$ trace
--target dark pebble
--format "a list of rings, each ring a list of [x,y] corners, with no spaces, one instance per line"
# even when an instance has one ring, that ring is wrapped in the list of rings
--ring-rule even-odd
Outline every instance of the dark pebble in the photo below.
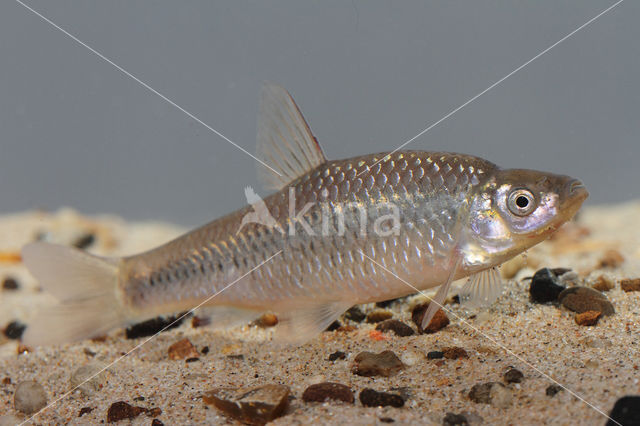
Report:
[[[204,356],[205,355],[209,353],[209,348],[208,346],[204,346],[201,350],[201,352]]]
[[[440,359],[444,357],[444,353],[441,351],[432,351],[427,353],[427,358],[430,359]]]
[[[19,287],[17,280],[11,277],[8,277],[4,279],[2,286],[3,290],[17,290]]]
[[[17,340],[21,338],[23,333],[26,328],[26,325],[18,321],[13,321],[8,324],[4,330],[4,335],[10,339]]]
[[[344,352],[340,351],[337,351],[329,355],[328,360],[331,361],[335,361],[339,359],[341,359],[342,360],[346,358],[346,354]]]
[[[325,383],[320,383],[309,386],[303,393],[302,398],[304,402],[324,402],[328,400],[333,400],[342,401],[348,403],[353,403],[355,399],[353,393],[349,387],[340,383],[324,382]]]
[[[443,426],[468,426],[469,423],[465,416],[460,414],[456,414],[449,412],[445,414],[442,422]]]
[[[91,233],[87,233],[78,238],[74,243],[73,241],[73,246],[80,249],[85,249],[89,247],[94,244],[95,240],[95,235]]]
[[[577,286],[568,288],[562,291],[558,298],[559,302],[565,307],[570,310],[578,313],[582,313],[588,311],[597,311],[602,312],[603,315],[611,315],[615,313],[614,307],[604,294],[598,291],[588,287]]]
[[[82,417],[83,415],[91,413],[94,409],[93,407],[84,407],[79,410],[79,412],[78,417]]]
[[[504,389],[506,388],[502,383],[496,382],[488,382],[474,385],[470,391],[468,395],[469,399],[477,403],[481,403],[490,404],[493,398],[491,391],[494,386],[499,386]]]
[[[143,337],[151,336],[161,331],[169,330],[180,326],[186,317],[191,314],[181,317],[186,313],[182,313],[174,316],[166,317],[158,317],[139,323],[133,325],[127,328],[125,333],[127,339],[133,339]]]
[[[145,397],[143,396],[138,396],[132,399],[135,401],[145,401]]]
[[[530,300],[534,303],[547,303],[557,301],[559,294],[566,288],[558,281],[558,276],[568,271],[568,270],[557,268],[553,270],[548,268],[544,268],[537,271],[534,275],[531,280],[529,291],[530,295]]]
[[[387,350],[377,354],[370,352],[360,352],[354,359],[354,364],[352,368],[352,372],[357,375],[364,376],[381,376],[388,377],[395,374],[405,366],[393,351]]]
[[[550,385],[546,388],[545,393],[548,396],[552,397],[554,396],[559,392],[565,390],[560,386],[555,384],[551,384],[553,385]]]
[[[401,337],[405,337],[410,336],[415,334],[415,331],[409,326],[402,321],[393,319],[383,321],[376,326],[376,330],[384,332],[393,331],[397,335]]]
[[[379,422],[386,423],[393,423],[396,421],[392,418],[388,417],[382,417],[378,419],[381,421]]]
[[[633,279],[624,279],[620,281],[621,289],[626,292],[635,292],[640,291],[640,278],[637,278]]]
[[[379,392],[369,388],[366,388],[360,392],[359,399],[363,406],[374,407],[390,406],[398,408],[404,406],[404,399],[400,395],[383,392]]]
[[[359,307],[355,306],[347,310],[344,315],[345,318],[358,323],[362,322],[366,317],[366,316]]]
[[[190,363],[195,362],[200,360],[200,358],[196,357],[190,357],[192,358],[188,358],[184,361],[187,363]]]
[[[141,407],[133,406],[123,401],[119,401],[112,404],[109,408],[107,414],[107,422],[112,423],[117,422],[121,420],[130,419],[136,417],[142,413],[146,412],[148,409]]]
[[[625,426],[630,425],[640,425],[640,396],[624,396],[616,401],[612,410],[609,415],[610,418],[606,424],[606,426],[614,426],[621,425]]]
[[[276,384],[268,384],[238,395],[238,390],[228,389],[219,389],[208,392],[203,395],[203,401],[207,404],[213,405],[219,410],[225,414],[235,419],[248,424],[257,425],[263,425],[282,415],[288,407],[290,390],[288,386]]]
[[[158,419],[153,419],[151,425],[154,426],[164,426],[164,423]]]
[[[366,322],[369,323],[378,323],[392,318],[393,314],[389,311],[385,310],[377,310],[370,312],[366,317]]]
[[[519,383],[523,381],[524,376],[522,372],[514,368],[510,368],[509,370],[505,372],[504,377],[504,381],[507,383]]]
[[[442,309],[438,310],[424,330],[422,328],[422,321],[428,307],[429,302],[425,302],[415,306],[412,311],[412,320],[420,332],[428,334],[434,333],[445,327],[450,323],[448,318]]]
[[[468,358],[468,354],[464,348],[458,347],[446,347],[442,349],[442,350],[444,357],[448,359],[453,359]]]
[[[333,322],[327,327],[326,331],[331,332],[339,329],[343,325],[338,321],[337,320]]]

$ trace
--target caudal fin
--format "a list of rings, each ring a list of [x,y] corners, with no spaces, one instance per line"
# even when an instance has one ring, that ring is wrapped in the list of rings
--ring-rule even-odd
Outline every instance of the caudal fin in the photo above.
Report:
[[[29,346],[55,344],[80,340],[101,335],[125,322],[125,315],[117,295],[118,259],[98,257],[74,248],[48,243],[37,242],[26,245],[22,250],[22,259],[31,273],[39,282],[43,289],[58,298],[59,304],[42,310],[28,326],[23,337],[23,342]]]

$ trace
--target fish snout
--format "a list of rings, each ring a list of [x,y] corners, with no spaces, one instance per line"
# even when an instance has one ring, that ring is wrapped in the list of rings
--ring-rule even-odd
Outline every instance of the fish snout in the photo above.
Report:
[[[565,200],[578,200],[582,201],[586,199],[589,194],[584,184],[580,180],[576,179],[572,179],[567,183],[566,187]]]

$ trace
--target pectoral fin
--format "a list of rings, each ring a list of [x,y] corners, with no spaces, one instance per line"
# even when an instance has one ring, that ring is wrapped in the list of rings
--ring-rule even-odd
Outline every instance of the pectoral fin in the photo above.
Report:
[[[504,288],[504,283],[497,269],[493,267],[474,274],[470,276],[459,294],[461,304],[470,307],[481,307],[488,306],[494,302],[502,293]]]
[[[450,260],[449,275],[446,282],[441,285],[436,294],[431,300],[422,321],[421,328],[424,329],[428,326],[431,320],[438,310],[442,308],[458,268],[462,260],[462,254],[455,250],[455,253]]]

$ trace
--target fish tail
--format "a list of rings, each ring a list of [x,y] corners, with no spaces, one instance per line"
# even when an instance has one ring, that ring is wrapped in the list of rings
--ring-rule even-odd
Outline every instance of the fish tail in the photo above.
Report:
[[[27,244],[22,250],[22,260],[33,276],[37,279],[44,290],[54,295],[61,303],[42,310],[28,326],[23,337],[23,342],[29,346],[44,345],[75,341],[102,335],[108,331],[126,322],[126,311],[120,301],[118,290],[118,278],[120,259],[99,257],[71,247],[41,242]]]

